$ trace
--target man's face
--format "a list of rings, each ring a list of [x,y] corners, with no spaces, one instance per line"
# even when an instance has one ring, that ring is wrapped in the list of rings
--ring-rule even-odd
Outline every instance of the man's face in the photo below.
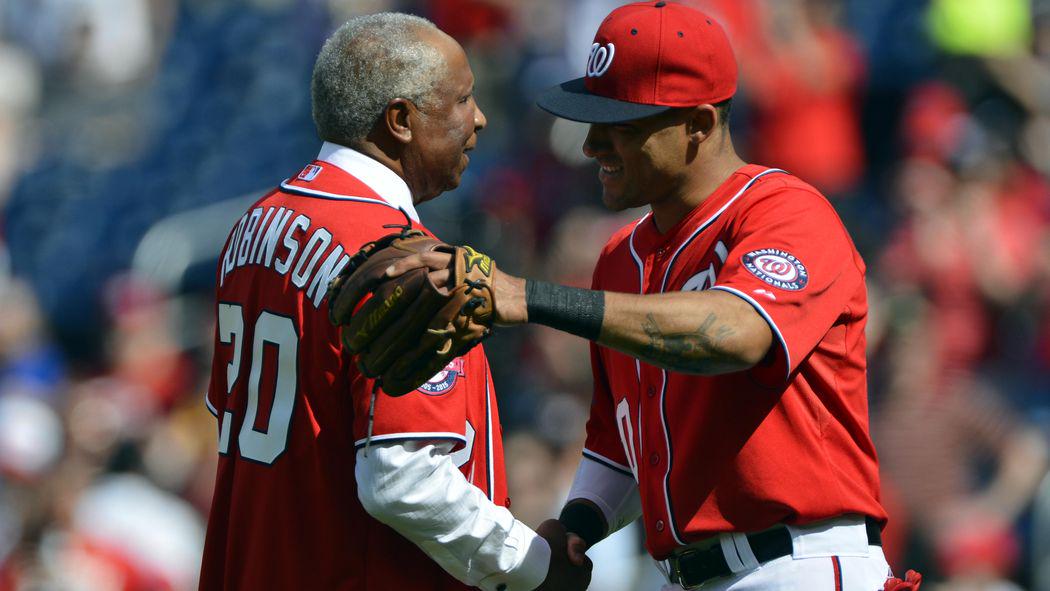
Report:
[[[470,161],[467,152],[475,147],[478,133],[487,123],[485,116],[475,102],[473,95],[474,78],[465,54],[458,43],[443,34],[433,32],[434,45],[442,53],[448,68],[447,75],[440,80],[428,104],[417,105],[418,109],[412,113],[412,140],[406,148],[403,164],[406,180],[412,190],[414,201],[418,203],[434,198],[442,192],[458,187],[463,173]]]
[[[615,211],[652,204],[668,197],[683,183],[690,152],[690,147],[683,114],[676,109],[659,115],[621,124],[592,124],[583,148],[586,156],[596,159],[600,167],[598,176],[603,188],[602,200],[606,207]]]

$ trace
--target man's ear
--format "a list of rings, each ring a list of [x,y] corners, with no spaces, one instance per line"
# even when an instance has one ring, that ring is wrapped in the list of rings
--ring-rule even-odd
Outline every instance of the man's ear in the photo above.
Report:
[[[698,145],[707,139],[715,132],[719,124],[719,114],[716,108],[710,104],[702,104],[694,108],[687,121],[686,128],[690,143]]]
[[[395,98],[388,103],[384,112],[383,123],[391,137],[403,144],[407,144],[412,141],[411,114],[415,109],[415,105],[409,100],[402,98]]]

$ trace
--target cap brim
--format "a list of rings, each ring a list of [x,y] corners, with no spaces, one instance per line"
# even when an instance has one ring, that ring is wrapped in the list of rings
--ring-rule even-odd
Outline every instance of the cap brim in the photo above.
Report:
[[[640,104],[617,100],[592,94],[586,89],[583,77],[560,84],[543,92],[537,100],[537,105],[545,111],[562,118],[585,123],[620,123],[647,117],[665,112],[673,108],[668,106]]]

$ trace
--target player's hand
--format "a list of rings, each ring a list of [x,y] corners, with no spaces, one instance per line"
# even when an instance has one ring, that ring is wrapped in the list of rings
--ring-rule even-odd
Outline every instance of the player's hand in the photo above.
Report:
[[[525,296],[525,280],[508,274],[496,267],[492,277],[493,288],[498,305],[495,310],[494,323],[505,326],[527,323],[528,317]],[[432,251],[404,257],[391,264],[385,271],[385,275],[390,279],[419,268],[429,269],[428,275],[435,286],[442,289],[448,284],[451,253]]]
[[[575,533],[569,532],[567,535],[567,552],[570,562],[578,566],[584,566],[590,559],[585,555],[588,548],[586,541]]]
[[[429,269],[430,277],[436,287],[441,288],[447,286],[450,275],[449,270],[452,253],[431,251],[424,253],[418,253],[398,259],[386,269],[385,274],[386,278],[394,278],[415,269],[422,268]]]
[[[549,543],[551,551],[551,560],[546,579],[535,591],[584,591],[589,585],[593,565],[584,552],[586,544],[575,534],[568,533],[564,526],[556,519],[551,519],[542,523],[535,531]]]

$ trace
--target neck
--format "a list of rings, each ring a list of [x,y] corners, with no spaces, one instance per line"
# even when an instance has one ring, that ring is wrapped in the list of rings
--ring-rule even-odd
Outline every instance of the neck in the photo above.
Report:
[[[394,150],[385,148],[381,145],[366,139],[350,147],[372,158],[390,169],[400,177],[408,182],[408,180],[405,175],[404,168],[400,158]],[[413,190],[413,202],[418,204],[415,193]]]
[[[688,167],[683,180],[667,198],[651,204],[654,222],[658,231],[663,234],[673,227],[706,199],[737,170],[746,163],[731,149],[707,156],[698,155]]]

